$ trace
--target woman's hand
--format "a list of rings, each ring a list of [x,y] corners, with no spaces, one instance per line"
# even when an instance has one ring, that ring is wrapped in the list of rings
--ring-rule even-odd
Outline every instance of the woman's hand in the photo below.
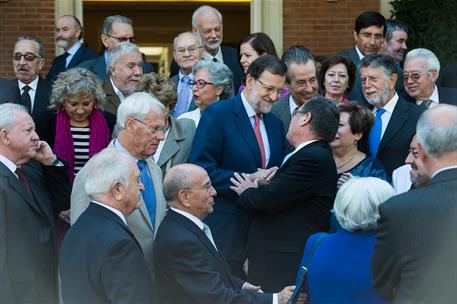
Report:
[[[338,189],[346,182],[351,178],[354,176],[350,173],[343,173],[339,179],[338,178],[337,185],[337,189]]]

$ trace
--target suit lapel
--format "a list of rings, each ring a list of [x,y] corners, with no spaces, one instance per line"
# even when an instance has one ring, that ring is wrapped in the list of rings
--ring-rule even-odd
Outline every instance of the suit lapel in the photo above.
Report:
[[[179,127],[176,122],[172,118],[171,120],[171,126],[170,131],[167,137],[161,152],[160,155],[157,165],[160,167],[164,164],[168,162],[174,155],[179,152],[180,148],[178,142],[183,139],[183,136],[180,131]]]
[[[37,117],[38,113],[41,113],[47,111],[47,107],[49,99],[49,96],[46,95],[49,94],[49,90],[47,88],[46,80],[45,80],[40,77],[38,81],[37,88],[34,101],[33,111],[32,116]]]
[[[80,48],[77,51],[73,56],[71,60],[66,68],[67,69],[69,69],[75,67],[80,61],[82,54],[84,50],[84,46],[81,44]]]
[[[381,151],[397,133],[401,130],[403,125],[406,121],[409,115],[408,112],[408,107],[405,105],[403,100],[400,97],[394,109],[384,134],[382,137],[378,151],[378,156],[380,151]]]
[[[107,96],[107,103],[109,103],[109,108],[110,106],[113,110],[117,109],[120,103],[119,97],[117,96],[111,83],[111,81],[108,77],[108,79],[104,80],[103,85],[104,90]],[[116,112],[115,110],[113,114],[117,113]]]
[[[240,135],[244,140],[251,151],[256,161],[256,168],[262,168],[261,162],[262,164],[260,150],[252,125],[244,107],[241,98],[240,94],[233,100],[234,104],[233,110],[234,118],[234,123],[238,130]]]

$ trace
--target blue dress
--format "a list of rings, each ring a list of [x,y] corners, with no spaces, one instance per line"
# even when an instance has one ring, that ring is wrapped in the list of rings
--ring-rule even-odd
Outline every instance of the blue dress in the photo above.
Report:
[[[309,265],[309,269],[307,274],[308,286],[308,303],[384,303],[382,299],[378,296],[372,288],[372,278],[370,266],[370,262],[374,252],[374,247],[376,240],[374,231],[360,232],[349,232],[345,230],[341,230],[335,233],[327,235],[318,245]],[[308,251],[316,238],[316,233],[309,238],[305,248],[304,256],[306,256]]]

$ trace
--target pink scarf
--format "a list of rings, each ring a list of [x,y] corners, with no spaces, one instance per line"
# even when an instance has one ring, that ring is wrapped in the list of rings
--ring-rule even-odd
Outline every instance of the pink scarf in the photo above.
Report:
[[[74,146],[70,126],[70,119],[65,110],[57,111],[56,124],[56,131],[54,149],[54,153],[59,157],[68,162],[68,174],[71,181],[74,181]],[[89,118],[90,135],[89,142],[89,158],[103,149],[109,144],[110,138],[110,132],[105,118],[100,110],[94,109]]]

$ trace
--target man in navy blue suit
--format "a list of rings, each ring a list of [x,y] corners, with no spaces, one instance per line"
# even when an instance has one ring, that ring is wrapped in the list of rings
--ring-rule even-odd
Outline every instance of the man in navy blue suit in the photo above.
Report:
[[[205,109],[196,132],[189,161],[206,169],[217,192],[215,211],[206,220],[214,234],[217,245],[228,261],[234,275],[242,276],[242,266],[246,256],[247,231],[250,220],[250,215],[236,204],[237,194],[230,189],[231,184],[230,179],[237,173],[249,173],[253,179],[258,178],[264,181],[270,177],[276,166],[281,164],[285,150],[285,136],[281,121],[274,114],[269,113],[273,104],[281,94],[285,79],[286,65],[274,56],[266,55],[258,58],[250,66],[247,72],[246,87],[242,93],[227,101],[216,102]]]
[[[60,257],[60,273],[62,281],[62,295],[64,303],[152,303],[152,281],[140,245],[127,225],[126,217],[140,206],[140,191],[144,190],[140,177],[140,171],[131,157],[121,152],[109,150],[102,152],[91,159],[86,165],[89,169],[84,184],[85,190],[92,200],[89,206],[81,215],[68,232],[62,245]]]

